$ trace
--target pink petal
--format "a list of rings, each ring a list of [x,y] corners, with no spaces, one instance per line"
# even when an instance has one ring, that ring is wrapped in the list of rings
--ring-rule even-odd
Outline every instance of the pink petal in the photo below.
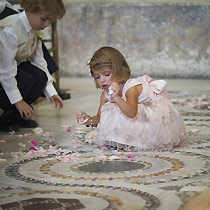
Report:
[[[190,92],[186,91],[184,93],[185,98],[186,97],[190,96]]]
[[[128,154],[128,158],[133,158],[135,156],[132,154]]]
[[[67,130],[67,132],[71,132],[71,127],[68,127]]]
[[[32,146],[32,147],[29,148],[29,151],[33,150],[36,151],[38,150],[36,148]]]
[[[34,140],[32,140],[31,143],[32,144],[36,146],[37,144],[38,146],[38,142]]]

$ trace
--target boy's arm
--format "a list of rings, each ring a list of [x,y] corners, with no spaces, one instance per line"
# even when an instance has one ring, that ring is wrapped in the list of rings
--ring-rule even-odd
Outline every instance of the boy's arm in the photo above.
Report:
[[[0,82],[8,97],[11,104],[14,104],[22,100],[22,97],[20,92],[17,86],[17,82],[15,77],[17,73],[17,64],[15,58],[18,47],[17,40],[17,38],[12,28],[13,27],[8,26],[1,30],[0,33]]]
[[[33,61],[32,59],[31,63],[41,69],[46,73],[48,80],[44,93],[49,100],[52,96],[57,94],[57,92],[54,87],[53,84],[54,78],[51,76],[47,67],[47,63],[45,59],[44,58],[42,47],[42,43],[39,39],[37,48],[35,52],[32,56]]]

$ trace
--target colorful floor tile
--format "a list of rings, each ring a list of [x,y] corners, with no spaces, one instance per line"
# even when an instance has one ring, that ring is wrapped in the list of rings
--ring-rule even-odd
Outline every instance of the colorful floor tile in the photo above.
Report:
[[[174,210],[181,209],[189,200],[210,188],[210,98],[207,92],[196,92],[192,95],[178,91],[176,92],[170,92],[172,101],[180,110],[185,121],[189,137],[187,144],[182,147],[177,147],[170,151],[158,151],[158,150],[134,152],[128,151],[118,151],[113,148],[99,147],[93,143],[96,136],[96,129],[74,126],[62,129],[54,135],[54,141],[50,141],[50,135],[39,141],[38,145],[34,145],[36,150],[28,152],[21,151],[21,153],[14,158],[2,155],[0,164],[2,168],[0,186],[0,206],[2,210],[11,209],[46,209],[95,209],[127,209],[131,210],[135,209],[152,210]]]

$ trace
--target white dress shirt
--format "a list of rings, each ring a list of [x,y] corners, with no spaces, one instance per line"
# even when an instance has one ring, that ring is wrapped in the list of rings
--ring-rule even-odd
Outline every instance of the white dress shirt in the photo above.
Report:
[[[5,10],[5,6],[12,8],[12,6],[8,1],[4,0],[0,0],[0,13],[3,12],[4,8]]]
[[[17,67],[21,62],[28,61],[42,70],[47,74],[48,80],[44,93],[48,99],[57,93],[52,83],[54,79],[50,74],[47,68],[47,64],[44,58],[42,48],[42,44],[41,40],[38,40],[37,33],[33,31],[26,15],[25,11],[18,14],[12,15],[0,21],[0,80],[1,84],[5,91],[11,103],[14,104],[23,99],[17,86],[17,82],[15,77],[17,74]]]

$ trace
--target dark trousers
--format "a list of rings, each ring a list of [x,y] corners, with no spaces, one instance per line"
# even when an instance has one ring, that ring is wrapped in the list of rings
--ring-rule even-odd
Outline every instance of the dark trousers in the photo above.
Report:
[[[16,77],[18,89],[19,89],[24,101],[25,101],[29,104],[33,103],[42,93],[45,86],[47,82],[47,77],[44,71],[33,65],[29,62],[24,62],[17,66],[17,73]],[[49,72],[52,74],[58,70],[58,67],[49,53],[46,47],[43,42],[42,47],[44,55],[44,59],[46,60]],[[15,108],[10,102],[4,90],[0,83],[0,108],[4,110],[10,110]],[[6,7],[4,11],[0,14],[0,19],[2,19],[10,15],[12,15],[18,13],[10,8]]]
[[[16,75],[17,85],[20,92],[23,98],[23,100],[30,104],[37,100],[38,98],[41,94],[48,80],[46,75],[45,72],[33,65],[29,62],[22,62],[18,67],[18,74]],[[13,107],[10,102],[5,92],[1,87],[0,90],[0,108],[4,110],[9,110],[13,109]]]

